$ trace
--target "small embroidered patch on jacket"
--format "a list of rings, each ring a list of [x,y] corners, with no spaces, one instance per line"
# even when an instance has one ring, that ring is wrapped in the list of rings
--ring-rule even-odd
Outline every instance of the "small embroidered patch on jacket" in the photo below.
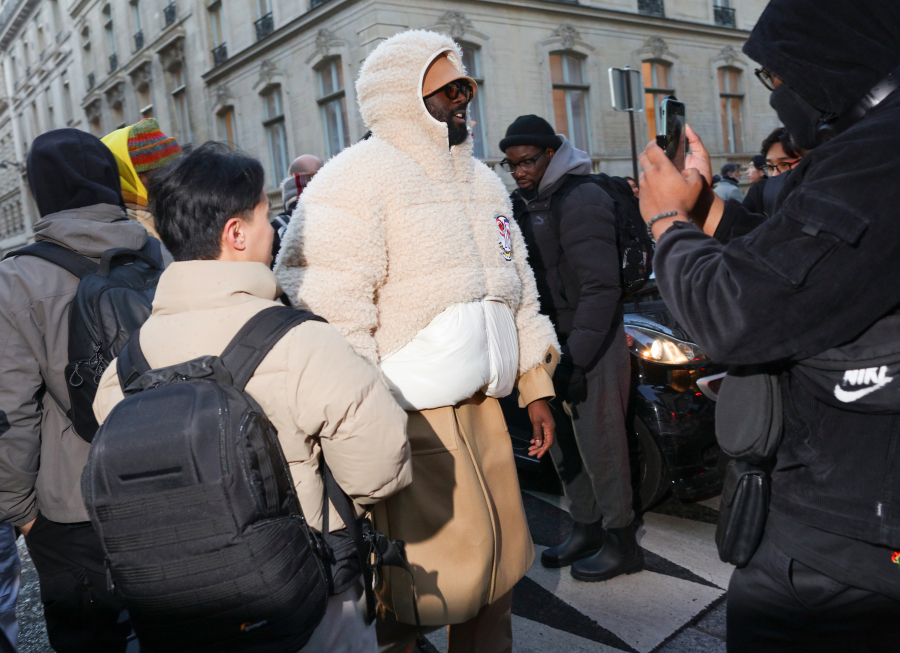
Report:
[[[496,220],[499,231],[499,235],[498,242],[503,256],[507,261],[511,261],[512,257],[512,250],[510,224],[508,218],[501,215],[496,215]]]
[[[891,561],[899,566],[900,566],[900,551],[897,551],[892,554]]]

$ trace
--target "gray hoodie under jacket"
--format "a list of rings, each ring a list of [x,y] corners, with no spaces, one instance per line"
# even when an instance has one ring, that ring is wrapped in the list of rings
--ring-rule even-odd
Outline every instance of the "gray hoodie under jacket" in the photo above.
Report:
[[[80,487],[81,474],[87,460],[89,445],[76,434],[65,413],[70,407],[64,372],[67,361],[70,305],[78,286],[79,278],[51,263],[29,255],[0,261],[0,519],[21,526],[33,520],[39,512],[53,522],[72,523],[88,521]],[[147,232],[139,223],[129,220],[122,206],[99,204],[46,215],[34,225],[36,240],[59,244],[99,262],[103,251],[117,247],[141,249],[147,241]]]

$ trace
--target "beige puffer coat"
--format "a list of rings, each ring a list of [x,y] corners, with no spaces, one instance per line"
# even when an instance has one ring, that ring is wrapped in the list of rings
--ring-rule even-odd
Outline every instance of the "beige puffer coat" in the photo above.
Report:
[[[376,373],[329,324],[307,321],[288,332],[265,358],[246,387],[275,426],[294,479],[303,512],[311,526],[321,529],[323,485],[319,470],[319,455],[323,453],[340,486],[357,503],[357,512],[397,492],[411,482],[410,451],[405,432],[406,417]],[[168,366],[206,355],[219,355],[242,326],[255,314],[279,303],[274,300],[282,293],[271,271],[263,264],[213,261],[193,261],[173,263],[160,278],[150,319],[141,327],[140,345],[150,365],[155,368]],[[93,406],[100,423],[123,397],[113,362],[104,374]],[[330,514],[331,531],[344,524],[333,510]]]

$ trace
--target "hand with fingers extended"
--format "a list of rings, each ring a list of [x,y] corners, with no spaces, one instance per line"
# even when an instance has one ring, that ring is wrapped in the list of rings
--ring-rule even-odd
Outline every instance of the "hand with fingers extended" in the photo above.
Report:
[[[658,238],[677,220],[691,220],[704,230],[709,217],[714,216],[716,226],[721,216],[724,203],[711,189],[712,170],[709,156],[697,134],[687,125],[686,132],[691,151],[686,160],[686,169],[680,173],[655,142],[651,142],[639,158],[642,169],[640,207],[645,223],[660,214],[676,211],[678,215],[657,221],[653,226],[654,238]],[[645,198],[643,189],[646,182],[648,190]]]

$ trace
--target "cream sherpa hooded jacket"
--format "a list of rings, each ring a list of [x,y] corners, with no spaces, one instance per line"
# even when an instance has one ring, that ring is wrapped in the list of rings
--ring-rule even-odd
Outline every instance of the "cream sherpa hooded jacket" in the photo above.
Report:
[[[437,56],[449,51],[449,59],[462,71],[460,50],[450,37],[427,31],[410,31],[385,40],[364,62],[357,85],[361,114],[373,137],[345,150],[327,163],[303,193],[284,238],[275,270],[281,285],[291,298],[329,320],[363,356],[376,365],[408,343],[449,306],[501,297],[513,313],[518,339],[518,375],[550,363],[549,348],[559,348],[550,319],[540,314],[536,285],[527,260],[526,246],[518,226],[510,219],[511,253],[498,228],[498,218],[513,216],[508,193],[497,175],[472,155],[472,139],[449,149],[447,125],[432,118],[420,94],[426,68]]]

